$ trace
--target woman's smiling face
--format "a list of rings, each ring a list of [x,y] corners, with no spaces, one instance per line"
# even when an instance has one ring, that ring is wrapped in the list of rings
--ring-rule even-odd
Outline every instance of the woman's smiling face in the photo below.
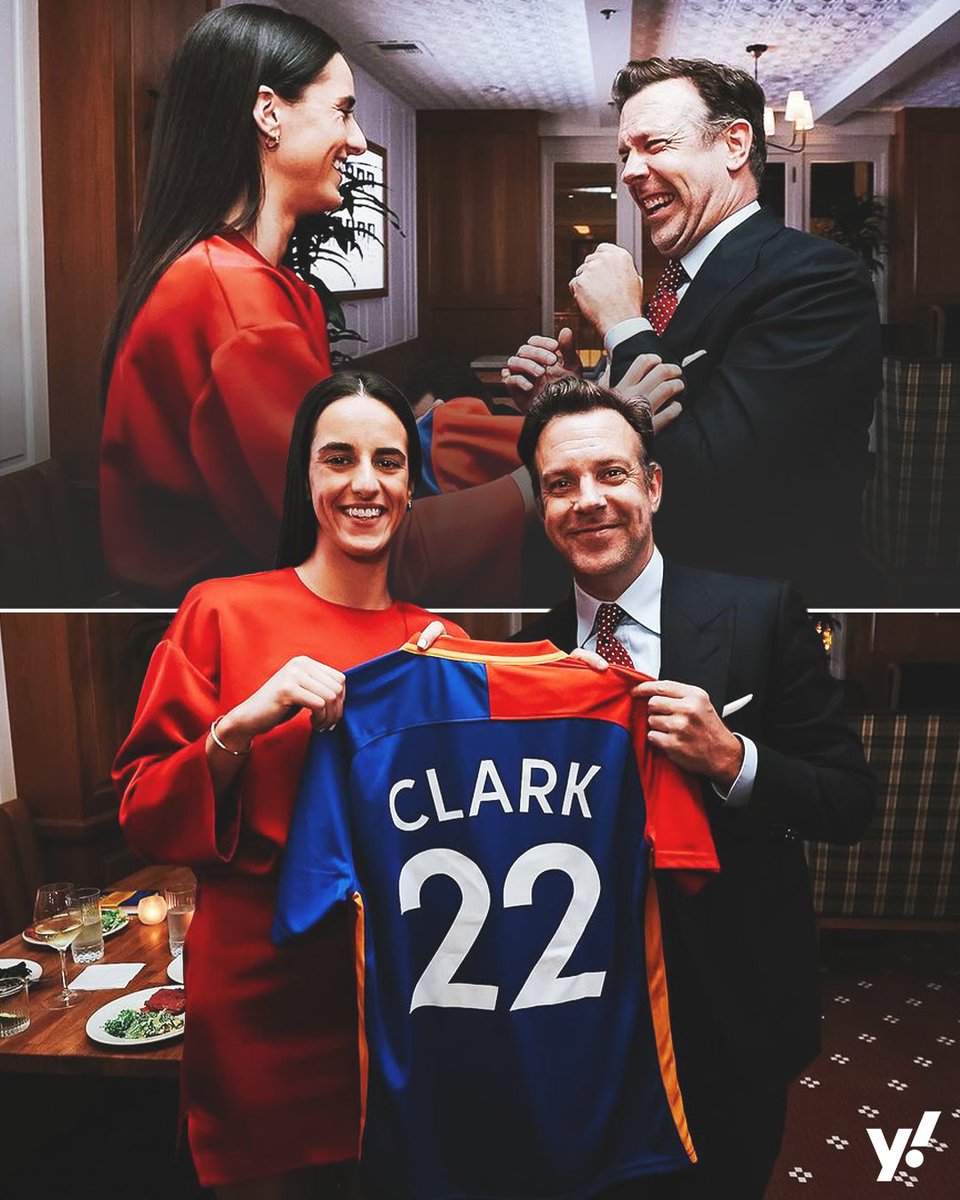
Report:
[[[281,136],[280,146],[274,151],[268,152],[271,165],[280,177],[289,207],[296,216],[337,210],[342,202],[340,187],[344,177],[343,167],[348,157],[362,154],[366,148],[366,141],[354,113],[355,102],[353,74],[343,56],[336,53],[315,81],[306,87],[298,101],[289,103],[276,96],[274,103]]]
[[[350,558],[379,560],[388,553],[391,539],[404,516],[411,493],[408,458],[407,434],[400,420],[385,403],[365,394],[346,396],[329,404],[318,416],[310,449],[309,483],[312,506],[318,522],[320,540],[325,541],[327,550],[334,550]]]

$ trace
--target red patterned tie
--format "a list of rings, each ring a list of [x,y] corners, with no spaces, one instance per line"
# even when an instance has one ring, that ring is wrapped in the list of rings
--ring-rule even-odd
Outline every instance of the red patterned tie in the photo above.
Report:
[[[633,662],[626,648],[614,635],[615,630],[627,613],[616,603],[601,603],[598,610],[596,625],[597,632],[596,652],[610,664],[632,667]]]
[[[680,260],[668,260],[653,295],[645,306],[647,317],[658,337],[662,335],[674,314],[678,303],[677,290],[690,279]]]

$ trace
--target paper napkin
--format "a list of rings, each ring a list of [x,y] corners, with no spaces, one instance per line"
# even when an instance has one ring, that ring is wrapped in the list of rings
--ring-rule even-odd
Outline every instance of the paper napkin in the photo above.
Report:
[[[142,963],[112,963],[87,966],[69,985],[71,989],[93,990],[125,988],[146,964]]]

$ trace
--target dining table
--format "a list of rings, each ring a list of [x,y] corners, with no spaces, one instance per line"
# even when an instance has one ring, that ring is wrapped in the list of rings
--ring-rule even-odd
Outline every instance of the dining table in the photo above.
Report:
[[[104,1004],[129,992],[172,984],[167,970],[171,962],[166,921],[152,925],[142,924],[135,914],[129,914],[127,927],[105,938],[102,963],[144,963],[126,988],[83,991],[79,1002],[67,1009],[52,1009],[45,1003],[60,987],[59,953],[52,948],[27,943],[19,933],[0,945],[0,959],[22,958],[40,963],[43,977],[30,985],[29,1008],[30,1026],[21,1033],[0,1040],[0,1074],[17,1072],[38,1075],[120,1076],[130,1078],[177,1079],[182,1051],[182,1038],[167,1040],[154,1046],[118,1047],[93,1041],[86,1033],[87,1019]],[[130,893],[180,886],[192,879],[192,873],[182,867],[146,866],[103,890]],[[67,952],[68,987],[85,965],[74,964]]]

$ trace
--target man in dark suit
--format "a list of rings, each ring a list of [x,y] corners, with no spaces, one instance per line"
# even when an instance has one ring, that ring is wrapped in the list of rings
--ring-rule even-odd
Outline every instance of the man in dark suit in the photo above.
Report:
[[[867,434],[880,381],[880,329],[876,298],[869,275],[857,256],[834,243],[784,226],[756,202],[765,160],[762,90],[746,72],[703,61],[654,59],[627,64],[615,81],[622,174],[657,250],[669,260],[659,285],[650,297],[627,250],[604,243],[579,268],[570,288],[582,312],[605,339],[614,387],[638,355],[684,367],[680,408],[655,405],[656,453],[670,483],[655,529],[664,551],[687,563],[759,576],[792,578],[814,606],[833,607],[876,601],[860,557],[860,509],[867,468]],[[568,331],[560,340],[534,336],[509,362],[508,386],[522,405],[550,373],[577,367]]]
[[[875,789],[857,738],[841,719],[839,693],[802,606],[788,585],[716,574],[664,561],[654,544],[651,521],[660,501],[662,475],[650,456],[652,428],[648,409],[570,375],[552,384],[532,403],[518,445],[540,503],[547,535],[574,572],[574,594],[520,635],[524,640],[548,638],[565,650],[581,646],[613,662],[630,663],[653,678],[635,689],[648,700],[649,739],[681,767],[701,777],[721,866],[720,875],[693,898],[659,879],[671,1014],[680,1083],[699,1163],[690,1171],[623,1193],[627,1196],[760,1200],[782,1141],[787,1085],[819,1049],[819,1010],[815,920],[801,838],[853,842],[861,835],[872,810]]]

